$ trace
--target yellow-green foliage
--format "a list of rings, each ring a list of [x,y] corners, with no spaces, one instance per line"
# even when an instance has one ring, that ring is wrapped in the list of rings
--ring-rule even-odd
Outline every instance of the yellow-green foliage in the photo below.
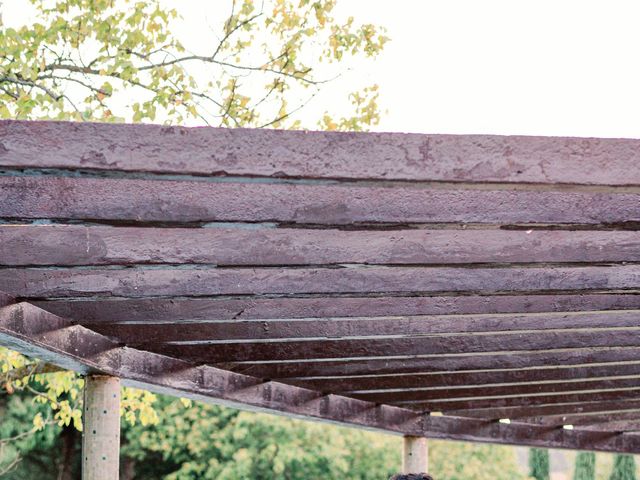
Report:
[[[178,14],[175,10],[164,8],[159,0],[30,0],[36,12],[36,22],[19,28],[0,28],[0,117],[32,119],[37,118],[155,121],[180,124],[191,118],[215,125],[289,128],[310,125],[296,113],[327,85],[335,89],[335,80],[355,57],[376,57],[381,52],[387,39],[379,27],[369,24],[360,25],[352,18],[340,21],[334,17],[335,0],[229,0],[219,9],[228,15],[209,39],[205,37],[197,52],[187,52],[181,41],[171,33]],[[352,104],[349,114],[333,119],[331,113],[326,113],[318,124],[326,128],[359,130],[378,122],[377,87],[373,86],[344,94],[345,105]],[[123,98],[131,102],[123,108]]]

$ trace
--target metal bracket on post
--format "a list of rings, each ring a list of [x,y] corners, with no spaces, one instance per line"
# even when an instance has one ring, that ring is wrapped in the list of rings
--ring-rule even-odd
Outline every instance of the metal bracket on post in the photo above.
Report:
[[[85,377],[83,419],[82,456],[82,480],[118,480],[119,476],[120,419],[120,378],[103,375],[90,375]]]

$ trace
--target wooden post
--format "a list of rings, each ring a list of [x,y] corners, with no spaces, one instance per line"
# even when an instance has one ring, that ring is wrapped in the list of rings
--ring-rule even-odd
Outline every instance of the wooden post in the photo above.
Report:
[[[120,382],[119,378],[103,375],[90,375],[85,377],[82,448],[82,480],[118,480],[119,476],[120,417]]]
[[[404,436],[403,463],[403,473],[407,474],[412,473],[428,473],[428,446],[426,437]]]

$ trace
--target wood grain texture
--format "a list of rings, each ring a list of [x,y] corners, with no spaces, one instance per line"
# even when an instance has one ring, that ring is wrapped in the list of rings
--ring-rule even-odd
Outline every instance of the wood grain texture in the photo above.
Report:
[[[280,379],[289,382],[293,379],[310,378],[339,378],[343,376],[368,375],[372,376],[438,372],[448,375],[453,372],[472,371],[475,375],[477,371],[522,370],[526,372],[542,367],[564,366],[569,367],[584,365],[607,364],[616,365],[622,362],[640,362],[640,347],[610,347],[530,352],[495,352],[490,355],[453,355],[429,354],[418,357],[348,359],[329,361],[264,362],[221,362],[220,367],[262,378]]]
[[[597,400],[622,398],[626,395],[635,399],[640,393],[640,377],[619,379],[591,379],[580,381],[569,381],[499,385],[479,385],[471,387],[453,387],[441,388],[425,387],[420,389],[348,394],[354,397],[373,402],[417,406],[428,406],[446,405],[440,409],[477,408],[554,403],[572,403],[586,397],[591,401]],[[453,401],[462,403],[448,403]],[[459,405],[472,405],[462,407]],[[606,395],[601,399],[600,395]]]
[[[526,409],[539,409],[543,412],[553,412],[555,407],[558,411],[572,413],[578,411],[590,412],[592,407],[594,412],[601,412],[594,404],[607,405],[622,404],[626,409],[627,402],[638,402],[638,390],[620,390],[596,392],[572,393],[571,392],[536,396],[528,396],[488,399],[437,400],[421,403],[404,404],[400,403],[396,405],[422,412],[431,411],[439,411],[444,412],[448,415],[459,415],[464,416],[471,411],[471,416],[487,418],[520,418],[520,412]],[[511,410],[511,414],[504,417],[492,417],[502,409],[505,413]]]
[[[640,435],[633,433],[640,419],[640,140],[436,135],[315,133],[252,130],[2,121],[0,129],[0,344],[76,371],[118,376],[128,385],[239,407],[420,437],[639,453]],[[573,431],[557,428],[570,420],[580,427]],[[424,416],[425,411],[445,412],[445,416]],[[501,418],[514,419],[509,425],[494,421]]]
[[[553,404],[526,406],[502,407],[462,410],[454,410],[442,412],[447,415],[471,418],[481,418],[487,420],[494,420],[506,418],[521,421],[528,421],[532,417],[552,417],[557,419],[560,416],[567,416],[581,413],[588,414],[610,414],[628,412],[634,412],[635,416],[640,409],[640,402],[636,397],[632,399],[626,399],[603,401],[584,401],[575,403]]]
[[[640,193],[602,193],[570,191],[463,190],[432,188],[352,186],[346,185],[328,186],[322,185],[231,182],[211,182],[30,176],[24,177],[0,176],[0,197],[5,199],[0,205],[0,217],[24,219],[46,218],[105,221],[122,223],[167,222],[177,223],[210,222],[276,222],[290,224],[344,225],[365,224],[480,223],[505,225],[526,223],[603,225],[640,221]]]
[[[252,377],[233,373],[207,366],[197,366],[184,361],[130,348],[123,348],[96,333],[25,303],[0,309],[0,342],[5,345],[9,344],[25,353],[32,353],[36,350],[49,357],[54,363],[64,366],[75,365],[79,371],[104,373],[122,378],[124,385],[242,408],[272,411],[296,417],[303,417],[405,435],[424,436],[431,438],[566,448],[624,452],[640,452],[640,438],[632,435],[612,435],[611,432],[562,430],[534,424],[514,423],[507,425],[473,418],[425,417],[410,410],[386,405],[378,405],[338,395],[325,395],[309,390],[276,382],[264,382]]]
[[[603,431],[610,431],[605,424],[617,422],[633,424],[635,422],[640,421],[640,410],[632,411],[626,411],[610,413],[588,412],[567,414],[563,415],[524,418],[519,420],[527,423],[554,427],[560,425],[573,425],[579,427],[580,429],[594,427],[603,425]]]
[[[244,343],[144,344],[146,349],[198,362],[207,363],[261,361],[292,361],[297,360],[384,357],[391,357],[421,355],[444,355],[478,353],[553,350],[573,348],[614,347],[640,347],[639,329],[613,329],[589,331],[576,330],[546,331],[531,333],[496,333],[481,335],[466,334],[416,337],[403,337],[383,339],[346,339],[330,340],[320,339],[305,341],[281,341]]]
[[[337,297],[292,298],[288,297],[264,298],[219,298],[87,299],[31,301],[36,305],[61,316],[89,323],[166,322],[221,320],[234,320],[337,317],[341,318],[404,315],[432,315],[530,313],[640,309],[640,294],[627,293],[615,294],[586,293],[582,294],[557,294],[480,296],[476,295],[457,296]]]
[[[79,169],[114,170],[207,175],[245,175],[317,178],[350,178],[452,181],[602,184],[607,185],[640,185],[640,144],[639,140],[475,135],[433,135],[386,133],[339,133],[276,131],[272,130],[166,127],[157,125],[124,125],[77,123],[1,121],[0,126],[0,166],[31,168],[49,167]]]
[[[543,382],[579,380],[614,379],[618,377],[633,377],[640,376],[640,358],[638,363],[621,363],[601,364],[597,366],[581,365],[551,365],[530,369],[503,369],[460,372],[404,374],[372,374],[364,376],[293,378],[285,381],[310,389],[347,394],[373,392],[383,392],[387,390],[400,390],[420,388],[435,388],[514,384],[523,384],[530,385]]]
[[[640,288],[640,265],[605,267],[482,268],[416,267],[314,268],[146,268],[120,269],[98,268],[86,269],[12,268],[0,269],[0,290],[19,297],[118,296],[126,297],[169,296],[245,295],[260,294],[342,294],[467,292],[471,293],[572,291],[577,290],[634,290]]]
[[[84,320],[79,320],[84,324],[101,333],[118,339],[122,342],[140,344],[148,343],[253,340],[276,340],[290,339],[307,340],[332,338],[371,337],[382,338],[389,337],[454,333],[529,331],[541,331],[553,329],[584,329],[622,327],[640,327],[640,310],[603,312],[514,315],[493,316],[488,315],[385,317],[326,318],[322,319],[244,320],[201,322],[183,322],[177,331],[162,323],[126,324],[92,324]]]
[[[532,263],[537,262],[640,262],[640,232],[618,231],[556,231],[446,230],[356,231],[288,229],[261,229],[249,230],[237,228],[176,229],[30,225],[26,226],[0,226],[0,265],[45,265],[176,264],[259,265],[412,264]]]

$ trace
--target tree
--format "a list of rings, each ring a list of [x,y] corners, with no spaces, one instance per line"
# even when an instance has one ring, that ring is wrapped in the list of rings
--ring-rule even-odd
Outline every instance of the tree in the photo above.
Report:
[[[335,89],[335,79],[358,57],[376,57],[388,40],[378,27],[369,24],[357,25],[352,17],[340,22],[332,16],[337,0],[230,0],[225,8],[226,17],[215,37],[202,40],[202,52],[189,52],[171,32],[178,12],[163,7],[161,0],[22,0],[32,3],[37,20],[34,24],[17,28],[4,27],[0,31],[0,117],[29,119],[44,118],[115,121],[124,119],[181,123],[195,119],[209,124],[227,126],[292,128],[305,126],[298,112],[329,83]],[[377,87],[373,84],[345,97],[350,113],[336,120],[329,111],[319,119],[318,125],[328,129],[360,130],[378,122]]]
[[[573,479],[576,480],[595,480],[595,464],[596,458],[594,452],[580,452],[576,455],[574,476]]]
[[[609,480],[636,480],[636,470],[634,456],[626,454],[619,454],[615,456],[614,461],[613,469]]]
[[[548,449],[531,448],[530,451],[529,458],[530,476],[537,480],[549,480],[549,453]]]

